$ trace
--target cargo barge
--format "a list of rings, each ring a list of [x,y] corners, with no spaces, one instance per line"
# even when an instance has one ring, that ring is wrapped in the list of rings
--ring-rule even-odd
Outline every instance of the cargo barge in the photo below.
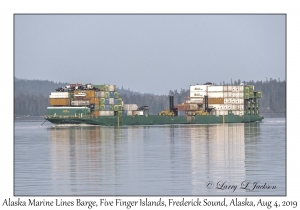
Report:
[[[181,104],[174,105],[173,96],[169,96],[169,108],[160,112],[156,115],[150,115],[148,106],[139,107],[135,104],[124,104],[124,101],[120,98],[115,85],[70,84],[68,86],[59,88],[49,96],[49,106],[45,115],[45,119],[54,124],[85,124],[105,126],[151,125],[193,124],[237,123],[247,123],[260,121],[264,118],[259,113],[259,100],[262,96],[261,92],[254,92],[254,86],[247,86],[242,84],[238,86],[232,86],[228,85],[218,86],[207,83],[202,85],[196,85],[190,86],[190,96],[185,98],[185,101]]]

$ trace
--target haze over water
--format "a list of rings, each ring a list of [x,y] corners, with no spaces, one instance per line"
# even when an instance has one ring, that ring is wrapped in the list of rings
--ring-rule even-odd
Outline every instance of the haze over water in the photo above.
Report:
[[[191,125],[159,126],[130,126],[117,128],[113,127],[87,126],[55,126],[47,121],[41,128],[44,119],[15,119],[14,158],[14,196],[27,195],[151,195],[184,195],[188,196],[213,195],[286,195],[286,189],[286,129],[285,118],[267,118],[261,123],[239,124]]]

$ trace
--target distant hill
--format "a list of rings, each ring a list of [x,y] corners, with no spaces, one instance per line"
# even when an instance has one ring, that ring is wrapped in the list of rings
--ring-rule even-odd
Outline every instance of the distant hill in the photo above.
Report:
[[[40,94],[46,96],[50,95],[50,92],[54,92],[56,88],[64,86],[65,86],[69,83],[60,83],[62,82],[56,83],[51,81],[43,80],[30,80],[20,79],[15,77],[14,82],[14,92],[15,94],[22,93],[38,95]]]

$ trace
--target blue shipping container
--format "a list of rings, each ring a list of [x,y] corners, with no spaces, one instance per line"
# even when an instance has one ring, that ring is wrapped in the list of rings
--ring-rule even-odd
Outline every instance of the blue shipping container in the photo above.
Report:
[[[117,105],[118,103],[118,99],[116,97],[114,100],[114,104]]]
[[[105,111],[110,111],[110,105],[105,105]]]
[[[105,105],[109,105],[109,98],[105,98]],[[108,111],[108,110],[107,109],[107,111]]]
[[[122,111],[122,116],[127,116],[127,111]]]
[[[110,98],[114,98],[114,91],[110,91]]]

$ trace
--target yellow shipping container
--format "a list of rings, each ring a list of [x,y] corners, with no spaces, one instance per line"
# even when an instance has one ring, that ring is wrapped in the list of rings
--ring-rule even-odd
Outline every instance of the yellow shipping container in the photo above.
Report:
[[[50,98],[49,101],[50,106],[70,106],[70,99],[66,98]]]
[[[224,98],[208,98],[208,104],[224,104]]]

